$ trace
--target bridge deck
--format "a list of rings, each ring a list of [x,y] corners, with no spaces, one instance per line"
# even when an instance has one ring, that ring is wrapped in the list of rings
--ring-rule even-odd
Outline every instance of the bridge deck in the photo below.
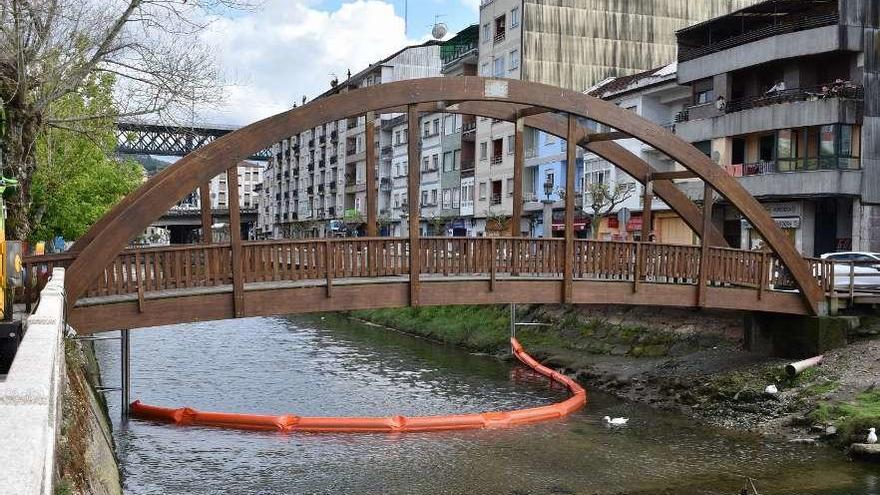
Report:
[[[236,317],[410,306],[415,284],[420,305],[546,303],[650,305],[810,314],[799,292],[780,290],[791,285],[777,259],[768,253],[720,248],[709,248],[707,262],[702,264],[700,247],[646,243],[577,241],[571,266],[572,274],[566,281],[563,242],[559,239],[490,238],[425,238],[420,245],[419,275],[414,284],[409,278],[411,254],[407,238],[360,238],[352,239],[288,240],[243,243],[240,255],[240,269],[236,271],[230,245],[184,245],[124,250],[103,272],[71,310],[71,321],[80,333]],[[27,258],[27,272],[37,279],[54,266],[66,266],[73,258],[67,254]],[[812,269],[823,288],[830,282],[828,264],[811,259]]]

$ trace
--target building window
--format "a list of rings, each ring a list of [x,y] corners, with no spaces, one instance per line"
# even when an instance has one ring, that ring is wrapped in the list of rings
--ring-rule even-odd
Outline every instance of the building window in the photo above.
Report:
[[[438,190],[436,189],[432,189],[431,192],[431,203],[432,205],[436,205],[437,204],[438,194]]]
[[[483,38],[483,43],[488,42],[491,38],[492,40],[491,32],[491,28],[489,23],[487,23],[482,26]]]
[[[519,68],[519,50],[512,50],[509,55],[509,71],[513,71]]]
[[[453,152],[444,152],[443,157],[443,172],[450,172],[454,170]]]
[[[514,180],[513,178],[509,178],[508,177],[506,187],[507,185],[507,194],[508,196],[512,196],[514,192]]]
[[[708,157],[711,157],[712,149],[712,145],[711,141],[703,141],[699,142],[693,143],[694,148],[695,147],[703,153]]]
[[[486,142],[481,142],[480,145],[480,160],[483,161],[487,160],[487,152],[488,146]]]
[[[440,119],[438,118],[433,121],[433,134],[435,135],[439,135],[440,133]]]
[[[460,150],[455,150],[453,153],[453,170],[459,170],[460,168]]]
[[[445,209],[449,209],[451,204],[451,191],[448,189],[444,189],[443,192],[442,207]]]
[[[430,161],[429,157],[424,157],[423,160],[423,164],[422,171],[428,171],[429,169],[429,161]]]
[[[422,206],[424,206],[428,204],[428,191],[422,191],[422,195],[421,202]]]
[[[430,122],[425,122],[423,126],[423,137],[426,137],[430,136]]]
[[[710,103],[714,103],[715,101],[714,83],[713,79],[703,79],[705,80],[698,81],[693,84],[693,104],[698,105]]]
[[[484,62],[481,67],[481,76],[486,77],[490,76],[490,70],[489,66],[490,66],[489,62]]]
[[[433,155],[432,158],[432,169],[430,169],[435,171],[439,169],[439,155]]]
[[[479,185],[479,198],[480,200],[484,200],[486,199],[487,189],[487,183],[482,181]]]
[[[452,135],[455,131],[455,115],[445,115],[444,118],[444,135]]]
[[[505,73],[505,57],[502,55],[494,60],[494,66],[493,77],[503,77]]]
[[[511,10],[510,19],[510,25],[511,29],[518,27],[520,23],[520,11],[519,7],[516,7]]]
[[[508,154],[514,154],[515,152],[515,137],[514,135],[510,135],[507,139],[508,139]]]

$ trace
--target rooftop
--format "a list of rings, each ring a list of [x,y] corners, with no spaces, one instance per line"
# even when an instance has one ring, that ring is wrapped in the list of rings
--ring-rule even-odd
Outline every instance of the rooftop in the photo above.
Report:
[[[587,94],[598,98],[606,98],[635,90],[649,87],[676,80],[677,63],[674,63],[632,75],[606,79],[586,91]]]

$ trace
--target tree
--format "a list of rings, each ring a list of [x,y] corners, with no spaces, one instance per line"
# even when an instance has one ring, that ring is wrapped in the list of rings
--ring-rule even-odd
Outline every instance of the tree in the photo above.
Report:
[[[589,197],[591,213],[591,231],[593,239],[598,239],[600,222],[602,218],[616,210],[618,206],[624,202],[633,195],[628,183],[620,182],[609,184],[597,182],[587,184],[587,190]]]
[[[165,122],[172,122],[190,114],[195,105],[218,102],[221,94],[216,66],[209,50],[199,41],[198,36],[217,9],[248,7],[247,0],[122,0],[114,2],[103,0],[3,0],[0,4],[0,97],[6,109],[7,133],[5,175],[18,179],[19,187],[7,203],[9,209],[7,231],[12,237],[29,238],[33,229],[34,211],[32,186],[37,165],[37,144],[40,136],[47,128],[64,129],[88,136],[90,121],[150,115]],[[91,78],[112,75],[116,81],[106,115],[55,114],[59,102],[81,90]]]
[[[115,139],[114,122],[107,118],[84,121],[83,132],[74,132],[66,129],[48,128],[41,132],[37,142],[36,160],[40,165],[34,173],[32,187],[33,202],[31,239],[49,240],[57,234],[71,240],[79,237],[114,204],[140,184],[144,177],[144,169],[133,159],[119,160],[112,156]],[[89,76],[78,92],[67,95],[53,104],[53,114],[83,116],[104,114],[110,111],[114,77],[104,74]]]

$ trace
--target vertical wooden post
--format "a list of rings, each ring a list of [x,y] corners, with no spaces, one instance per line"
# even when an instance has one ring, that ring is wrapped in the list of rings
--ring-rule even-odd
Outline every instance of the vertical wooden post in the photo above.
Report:
[[[240,213],[238,174],[238,168],[236,164],[227,170],[228,203],[229,209],[229,232],[232,257],[233,299],[235,317],[243,317],[245,312],[244,305],[244,291],[242,259],[242,247]]]
[[[573,298],[574,234],[575,183],[577,148],[577,123],[574,115],[569,114],[568,118],[566,156],[565,223],[565,249],[563,291],[563,303],[571,303]]]
[[[653,200],[653,182],[649,171],[644,185],[642,217],[641,238],[641,242],[650,242],[650,234],[652,230],[652,212],[651,208]]]
[[[407,168],[408,178],[409,242],[410,251],[409,255],[410,269],[410,305],[415,307],[419,305],[420,256],[420,229],[419,225],[420,215],[419,191],[420,187],[420,155],[421,151],[419,113],[416,105],[410,104],[408,108],[408,164]]]
[[[709,277],[709,250],[710,246],[708,238],[712,222],[712,212],[714,201],[714,192],[707,181],[704,185],[703,208],[703,218],[702,229],[703,235],[700,239],[701,243],[701,251],[698,293],[698,306],[705,307],[706,303],[706,294]]]
[[[524,162],[524,119],[520,116],[516,121],[515,127],[514,166],[514,171],[513,180],[514,184],[513,193],[512,218],[511,217],[510,235],[513,237],[520,237],[521,222],[523,207],[523,184]]]
[[[366,219],[367,224],[366,233],[368,237],[377,237],[377,198],[378,194],[376,181],[377,173],[376,174],[377,160],[376,151],[374,143],[375,137],[375,117],[373,112],[368,112],[365,117],[366,121],[365,135],[366,157],[366,206],[367,210]]]
[[[213,222],[212,213],[212,209],[210,193],[210,181],[208,181],[199,187],[200,197],[201,218],[202,238],[202,244],[210,244],[213,242],[212,229]]]
[[[490,255],[489,260],[490,282],[489,284],[490,292],[494,292],[495,288],[496,280],[497,258],[498,260],[496,238],[494,237],[490,237]]]
[[[24,279],[25,287],[25,291],[26,305],[25,303],[26,314],[29,315],[32,313],[32,299],[33,295],[32,290],[32,285],[36,283],[36,278],[34,273],[33,266],[29,263],[24,263],[25,271],[25,275]]]
[[[758,285],[759,283],[757,299],[760,300],[763,298],[763,293],[767,284],[768,260],[768,256],[766,252],[762,251],[759,264]]]
[[[633,293],[637,293],[639,287],[641,267],[642,253],[642,246],[643,242],[635,243],[635,261],[634,265],[633,286]]]

